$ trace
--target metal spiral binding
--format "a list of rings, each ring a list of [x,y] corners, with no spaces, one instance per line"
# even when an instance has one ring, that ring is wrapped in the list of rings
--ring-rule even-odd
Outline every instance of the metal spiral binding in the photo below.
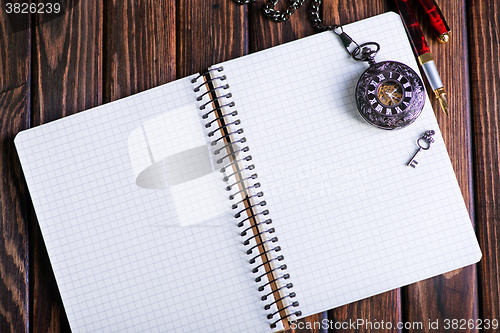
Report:
[[[251,215],[244,219],[240,221],[237,225],[239,227],[243,227],[246,221],[252,218],[254,218],[258,216],[259,215],[268,215],[269,213],[268,209],[263,211],[256,214],[253,214]],[[255,185],[259,185],[257,188],[261,185],[258,183],[256,183],[254,186],[255,189],[256,187]],[[231,197],[230,195],[230,200],[234,200]],[[250,229],[254,227],[254,225],[249,228]]]
[[[216,150],[214,150],[214,155],[218,155],[223,149],[229,149],[229,146],[231,146],[235,145],[239,143],[244,143],[246,142],[246,138],[242,137],[244,138],[242,138],[238,140],[233,141],[227,144],[226,144],[220,148]],[[223,170],[222,172],[224,172]]]
[[[247,250],[246,253],[248,255],[252,254],[254,249],[259,247],[270,242],[274,243],[278,241],[278,239],[277,237],[273,237],[273,238],[266,240],[256,244]],[[272,259],[265,262],[264,262],[262,266],[272,261],[274,259]]]
[[[274,301],[271,303],[265,305],[264,308],[265,310],[269,310],[273,304],[282,300],[288,297],[293,298],[296,296],[295,292],[292,292],[287,295],[286,295],[279,299]]]
[[[277,267],[272,270],[271,272],[279,270],[283,270],[287,269],[287,265],[285,264],[282,265]],[[269,273],[267,271],[266,273],[261,275],[256,278],[255,277],[255,282],[260,282],[262,278],[263,277],[267,274]],[[279,256],[282,257],[283,259],[283,256]],[[275,250],[274,248],[273,250]]]
[[[268,209],[260,208],[266,206],[266,201],[261,199],[265,194],[261,191],[256,193],[252,191],[260,187],[261,183],[255,181],[258,177],[257,172],[247,176],[247,172],[255,169],[254,164],[247,164],[252,158],[248,146],[242,147],[237,145],[247,141],[243,134],[243,130],[240,119],[232,118],[238,116],[238,111],[234,110],[235,105],[230,92],[226,92],[230,85],[226,83],[227,77],[223,73],[223,67],[212,68],[191,81],[197,86],[193,90],[199,93],[196,100],[200,103],[199,110],[206,110],[201,116],[205,123],[205,128],[211,128],[207,133],[210,145],[214,147],[213,154],[218,155],[223,151],[228,152],[221,157],[214,159],[224,175],[222,179],[226,184],[226,190],[230,193],[229,200],[233,202],[239,195],[242,199],[232,203],[231,208],[240,210],[233,215],[238,220],[236,225],[244,230],[240,232],[240,236],[245,237],[242,243],[247,248],[246,255],[253,255],[249,262],[253,267],[251,272],[259,275],[255,278],[255,282],[260,284],[256,290],[266,293],[260,298],[264,302],[272,295],[274,300],[264,305],[264,310],[269,312],[267,316],[267,320],[278,319],[270,322],[270,328],[276,328],[278,323],[292,316],[300,316],[303,312],[296,310],[299,305],[299,301],[287,302],[288,299],[296,298],[296,294],[292,291],[293,285],[289,280],[291,275],[287,271],[287,265],[283,263],[284,257],[280,252],[282,247],[278,245],[277,231],[272,225],[272,219],[266,216],[270,214]],[[197,82],[202,77],[202,83]],[[259,252],[254,254],[254,249]]]
[[[248,152],[249,148],[248,146],[246,147],[244,147],[233,152],[235,153],[232,154],[236,154],[240,152]],[[221,164],[225,158],[228,158],[233,155],[229,154],[228,154],[217,160],[217,164]],[[214,155],[218,155],[216,154],[214,153]]]

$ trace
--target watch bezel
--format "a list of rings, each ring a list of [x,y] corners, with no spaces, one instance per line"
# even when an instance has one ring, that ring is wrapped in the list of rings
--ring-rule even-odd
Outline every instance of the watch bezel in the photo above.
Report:
[[[374,63],[362,74],[357,83],[355,93],[356,102],[358,111],[362,118],[370,124],[381,129],[391,130],[404,128],[412,123],[417,119],[421,112],[425,103],[425,90],[422,80],[416,72],[408,66],[402,63],[394,61],[383,61],[385,62]],[[373,86],[371,82],[377,78],[377,76],[385,72],[389,72],[396,73],[403,76],[410,84],[412,95],[405,109],[396,114],[384,114],[376,110],[374,106],[370,103],[368,96],[368,87]],[[388,79],[383,80],[379,80],[378,85],[374,88],[378,89]],[[392,107],[383,107],[390,108],[396,108],[399,104]]]

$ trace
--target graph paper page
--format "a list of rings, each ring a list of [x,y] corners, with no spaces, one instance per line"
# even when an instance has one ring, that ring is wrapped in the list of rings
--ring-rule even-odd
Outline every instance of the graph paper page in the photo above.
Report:
[[[325,32],[238,59],[222,63],[245,133],[255,169],[275,228],[280,235],[280,245],[304,316],[319,312],[446,272],[478,261],[481,255],[469,217],[429,100],[417,121],[408,127],[397,131],[382,130],[365,123],[357,113],[354,97],[355,84],[368,65],[351,59],[334,33]],[[405,63],[418,72],[418,68],[399,16],[392,12],[344,26],[344,31],[360,44],[375,40],[382,47],[375,61],[393,60]],[[436,130],[435,140],[430,149],[419,153],[417,168],[406,167],[406,163],[417,149],[416,141],[425,130]]]
[[[43,236],[70,324],[73,332],[262,332],[269,328],[246,256],[243,252],[226,193],[219,211],[213,212],[205,204],[215,205],[222,203],[215,199],[224,186],[220,172],[210,173],[207,148],[190,77],[20,133],[15,141]]]

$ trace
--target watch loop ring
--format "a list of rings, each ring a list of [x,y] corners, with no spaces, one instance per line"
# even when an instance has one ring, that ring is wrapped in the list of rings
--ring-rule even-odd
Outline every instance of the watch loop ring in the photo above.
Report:
[[[369,42],[361,44],[354,49],[351,54],[352,58],[357,61],[366,61],[370,63],[370,64],[374,63],[374,59],[375,55],[379,52],[380,48],[379,44],[375,42]]]

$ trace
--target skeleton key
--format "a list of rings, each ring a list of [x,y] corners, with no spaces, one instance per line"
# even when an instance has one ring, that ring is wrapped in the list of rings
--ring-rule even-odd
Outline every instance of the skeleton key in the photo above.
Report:
[[[433,144],[434,140],[431,136],[435,134],[435,130],[427,130],[416,142],[418,146],[419,147],[411,159],[406,165],[414,168],[416,167],[418,163],[415,159],[416,155],[422,150],[427,150],[431,147],[430,146],[432,142]]]

